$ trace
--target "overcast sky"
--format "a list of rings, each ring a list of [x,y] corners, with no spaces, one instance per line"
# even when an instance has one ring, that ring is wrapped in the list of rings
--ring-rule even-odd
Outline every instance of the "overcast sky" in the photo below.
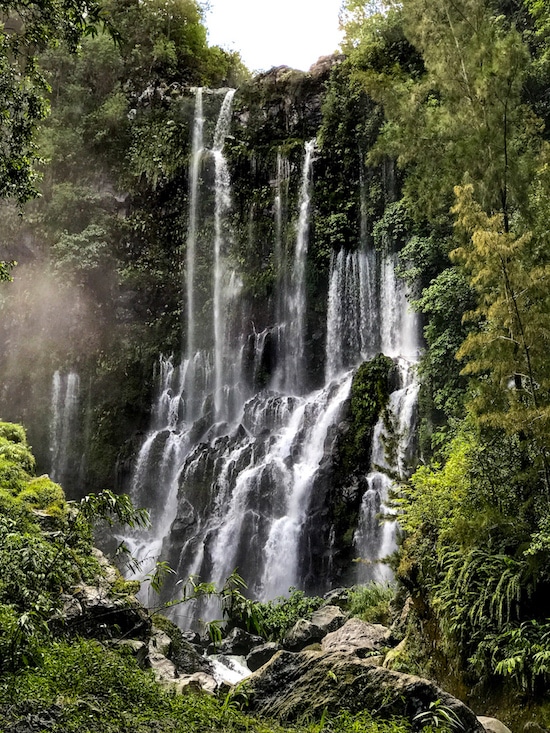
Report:
[[[266,70],[274,66],[285,65],[306,71],[320,56],[330,54],[338,49],[340,34],[338,28],[338,15],[342,0],[210,0],[211,10],[206,16],[210,45],[218,45],[226,49],[239,51],[246,65],[252,70]]]

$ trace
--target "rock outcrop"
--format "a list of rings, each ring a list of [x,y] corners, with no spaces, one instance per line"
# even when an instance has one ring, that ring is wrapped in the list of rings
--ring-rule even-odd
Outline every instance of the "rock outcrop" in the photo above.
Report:
[[[295,720],[306,714],[320,716],[325,709],[333,715],[343,708],[355,712],[366,709],[381,717],[402,716],[413,722],[417,716],[430,710],[430,705],[444,706],[461,724],[465,733],[483,733],[483,727],[474,714],[468,707],[429,680],[388,670],[377,666],[367,659],[361,659],[354,654],[338,652],[326,653],[306,650],[298,653],[280,651],[265,665],[247,680],[247,692],[250,709],[263,715],[284,720]]]

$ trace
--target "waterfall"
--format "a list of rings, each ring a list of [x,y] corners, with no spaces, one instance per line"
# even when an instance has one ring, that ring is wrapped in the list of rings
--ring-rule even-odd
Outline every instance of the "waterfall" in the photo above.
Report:
[[[412,462],[416,453],[416,436],[417,406],[419,386],[416,377],[414,364],[401,357],[396,360],[400,385],[390,396],[387,412],[379,418],[373,433],[371,453],[371,470],[363,480],[363,495],[358,526],[354,536],[354,543],[359,560],[357,575],[357,582],[388,580],[391,576],[390,568],[378,562],[396,550],[397,525],[392,519],[393,512],[388,506],[389,492],[393,483],[391,476],[404,480],[410,475]]]
[[[195,574],[221,585],[235,568],[248,580],[250,590],[256,598],[268,599],[286,593],[291,585],[301,585],[300,547],[315,478],[329,449],[327,442],[329,431],[338,419],[350,389],[351,373],[347,373],[327,386],[304,397],[294,397],[268,392],[259,393],[246,402],[240,427],[233,433],[196,446],[185,463],[181,478],[183,506],[178,524],[178,547],[173,546],[172,565],[178,568],[178,577],[185,578]],[[189,623],[188,610],[175,606],[173,616],[181,623]],[[195,619],[203,615],[215,615],[215,607],[206,605],[194,609]]]
[[[279,152],[277,154],[277,170],[276,175],[274,208],[275,230],[274,257],[275,271],[279,286],[277,290],[277,297],[275,313],[277,323],[281,323],[284,318],[282,293],[286,290],[285,286],[280,287],[285,281],[288,276],[286,270],[286,243],[284,237],[284,230],[286,211],[286,204],[288,193],[290,174],[290,165],[288,159]]]
[[[214,136],[214,142],[212,153],[215,163],[215,209],[214,216],[215,230],[214,253],[213,294],[214,326],[214,401],[216,418],[220,419],[222,414],[224,377],[223,372],[223,364],[225,341],[225,297],[223,280],[225,272],[223,257],[223,247],[225,243],[224,218],[231,204],[229,171],[223,152],[223,146],[229,130],[231,115],[232,101],[236,90],[229,90],[226,94],[222,104]]]
[[[76,460],[73,452],[76,431],[78,426],[78,419],[80,388],[80,379],[78,374],[73,371],[63,376],[59,371],[55,371],[52,380],[51,415],[50,430],[50,475],[53,480],[62,484],[66,483],[72,470],[70,464]]]
[[[186,244],[186,283],[187,305],[187,359],[189,364],[193,364],[192,360],[195,354],[195,265],[198,216],[199,178],[204,145],[203,134],[204,123],[203,110],[203,89],[199,87],[196,91],[191,157],[189,171],[189,202],[188,225]],[[190,386],[193,382],[193,373],[191,373],[189,380]],[[192,404],[192,395],[188,403]]]
[[[184,398],[184,387],[190,360],[185,360],[181,366],[175,367],[172,361],[161,356],[159,362],[158,388],[152,415],[152,426],[141,446],[134,469],[130,490],[130,494],[135,506],[148,508],[150,516],[150,527],[146,530],[134,531],[118,537],[124,542],[139,567],[139,573],[145,575],[152,570],[159,555],[164,537],[169,530],[177,509],[177,479],[188,444],[188,435],[182,428],[185,411]],[[147,601],[147,587],[142,594],[142,600]]]
[[[305,153],[302,171],[300,195],[298,208],[299,212],[293,261],[293,266],[289,285],[284,297],[285,320],[283,337],[285,346],[284,375],[280,381],[282,388],[289,392],[302,393],[304,386],[304,362],[306,298],[305,282],[306,262],[308,248],[309,220],[311,192],[311,177],[316,141],[312,140],[305,144]]]
[[[408,310],[406,289],[395,277],[396,253],[381,254],[372,247],[362,214],[356,249],[342,247],[331,255],[327,309],[324,387],[308,392],[304,359],[307,329],[306,266],[309,246],[315,141],[306,142],[296,182],[292,179],[289,161],[279,152],[276,164],[276,179],[271,183],[273,296],[257,330],[245,301],[240,273],[233,269],[239,258],[229,223],[232,206],[232,181],[224,148],[231,129],[234,90],[224,92],[211,144],[206,138],[201,89],[196,91],[189,177],[189,217],[186,254],[187,342],[185,357],[178,363],[176,358],[160,357],[151,425],[136,459],[130,490],[134,502],[151,510],[151,528],[123,537],[146,573],[160,556],[177,572],[164,589],[164,600],[173,600],[181,584],[192,575],[220,586],[235,569],[246,579],[251,596],[266,600],[285,593],[291,585],[317,592],[327,591],[327,578],[316,575],[316,548],[322,547],[327,559],[324,566],[331,574],[338,537],[328,521],[321,531],[316,522],[320,498],[330,492],[334,446],[350,392],[354,369],[382,349],[400,365],[401,381],[376,429],[372,449],[372,471],[362,479],[362,512],[355,534],[356,555],[376,561],[367,577],[383,577],[378,561],[395,543],[395,527],[378,519],[386,510],[391,472],[406,472],[413,453],[416,396],[413,370],[405,367],[414,362],[418,349],[418,323]],[[174,605],[170,615],[183,626],[198,625],[199,618],[214,618],[219,611],[206,601],[193,607]],[[254,248],[254,206],[247,208],[246,247]],[[390,433],[399,437],[391,457],[385,451]],[[209,253],[196,268],[195,259],[205,248]],[[205,294],[200,309],[195,302],[199,289]],[[288,202],[298,202],[293,216]],[[240,322],[250,324],[244,330],[234,326]],[[198,246],[199,232],[206,232]]]

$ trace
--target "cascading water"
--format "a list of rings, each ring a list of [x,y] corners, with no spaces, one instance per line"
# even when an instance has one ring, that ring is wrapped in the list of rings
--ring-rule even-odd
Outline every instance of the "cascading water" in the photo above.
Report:
[[[232,102],[235,90],[229,90],[223,101],[214,135],[214,144],[211,152],[215,162],[215,203],[214,220],[215,228],[214,251],[213,294],[214,337],[214,402],[216,419],[221,419],[223,412],[222,408],[224,393],[223,389],[224,381],[223,368],[226,342],[225,335],[225,317],[226,297],[235,287],[228,287],[224,281],[227,271],[224,261],[223,251],[226,240],[227,234],[224,230],[225,216],[231,204],[230,183],[230,178],[226,160],[223,153],[223,147],[230,127]]]
[[[331,464],[338,425],[346,408],[354,367],[381,349],[393,357],[415,358],[418,327],[408,313],[404,288],[395,281],[395,254],[381,255],[367,245],[362,226],[359,247],[354,252],[342,248],[332,256],[328,299],[325,386],[308,394],[303,360],[307,335],[306,265],[311,214],[315,141],[305,144],[295,208],[290,205],[291,168],[287,160],[278,154],[273,191],[273,257],[276,288],[271,324],[261,330],[238,335],[230,326],[236,320],[246,321],[239,275],[232,269],[230,220],[232,201],[231,178],[223,147],[230,132],[234,91],[224,93],[210,150],[205,142],[202,90],[196,90],[192,151],[189,172],[189,220],[187,240],[187,356],[177,365],[173,359],[161,358],[151,427],[137,458],[130,492],[136,504],[151,509],[152,529],[126,537],[127,543],[140,560],[163,558],[176,570],[173,583],[165,586],[166,601],[177,593],[177,584],[194,575],[221,585],[236,568],[247,581],[251,595],[265,600],[285,593],[293,585],[318,591],[326,590],[326,578],[316,578],[311,559],[312,548],[318,546],[318,532],[311,517]],[[358,555],[378,560],[394,540],[379,524],[377,516],[386,498],[386,472],[393,468],[383,451],[384,439],[382,422],[372,449],[378,478],[367,477],[363,511],[355,540]],[[209,200],[213,225],[209,279],[210,296],[205,297],[201,314],[195,305],[195,259],[198,255],[197,241]],[[402,390],[392,394],[389,411],[403,416],[398,432],[413,424],[414,387],[404,381]],[[173,606],[172,617],[186,627],[220,612],[203,602],[195,607]],[[206,302],[211,309],[211,345],[196,351],[195,340],[209,341],[199,321]],[[199,172],[213,161],[213,188],[207,191]],[[336,539],[333,527],[326,530],[329,568]],[[402,441],[398,461],[404,468],[408,449]],[[248,213],[248,238],[253,237],[253,207]],[[295,249],[286,252],[292,240]]]
[[[189,203],[188,226],[186,245],[186,268],[187,324],[187,357],[189,365],[193,366],[193,358],[195,354],[195,264],[197,237],[199,184],[200,168],[204,145],[203,88],[197,88],[196,93],[191,158],[189,177],[190,182],[189,189]],[[190,374],[189,385],[193,384],[193,376]],[[191,399],[188,404],[193,404]]]
[[[288,285],[283,296],[284,325],[282,331],[284,358],[280,375],[278,379],[278,386],[286,392],[302,393],[304,388],[304,357],[306,298],[305,279],[309,229],[310,223],[311,177],[316,141],[312,140],[306,143],[302,173],[296,238],[292,270]]]
[[[50,434],[50,452],[51,456],[50,473],[52,480],[66,484],[69,478],[71,457],[74,456],[73,446],[78,420],[80,389],[80,379],[78,373],[72,372],[64,375],[57,371],[53,374],[52,383],[51,413]]]

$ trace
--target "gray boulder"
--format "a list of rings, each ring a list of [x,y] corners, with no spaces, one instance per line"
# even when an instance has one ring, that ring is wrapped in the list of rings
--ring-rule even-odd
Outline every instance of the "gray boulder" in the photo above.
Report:
[[[322,651],[327,652],[352,653],[360,657],[367,657],[391,644],[391,633],[389,629],[379,624],[370,624],[354,617],[337,630],[325,636],[321,643]]]
[[[184,675],[174,681],[165,684],[165,686],[173,690],[178,694],[199,693],[204,693],[212,695],[217,691],[218,684],[212,676],[202,672],[197,672],[190,675]]]
[[[484,716],[478,716],[478,720],[486,731],[489,733],[511,733],[510,729],[500,721],[496,718]]]
[[[282,646],[289,651],[299,651],[303,649],[307,646],[321,641],[325,635],[325,632],[315,624],[305,619],[299,619],[282,641]]]
[[[401,716],[412,722],[416,716],[430,709],[430,704],[438,700],[455,715],[462,725],[465,733],[483,733],[483,728],[472,711],[464,704],[444,691],[431,681],[417,677],[403,674],[375,666],[367,659],[362,659],[352,654],[326,653],[306,650],[296,654],[286,651],[279,652],[263,667],[247,679],[247,691],[250,708],[259,714],[284,720],[296,720],[305,715],[321,716],[325,708],[333,715],[344,709],[356,712],[366,709],[382,717]]]
[[[314,624],[327,634],[335,631],[343,626],[346,622],[348,617],[339,606],[333,605],[327,605],[321,607],[312,614],[311,621]]]

